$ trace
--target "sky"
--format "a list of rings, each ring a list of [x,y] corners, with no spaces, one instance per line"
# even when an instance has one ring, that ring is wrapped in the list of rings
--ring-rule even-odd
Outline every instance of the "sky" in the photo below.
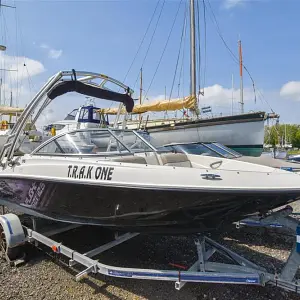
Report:
[[[167,98],[189,95],[189,31],[183,30],[186,11],[186,0],[128,0],[98,0],[90,1],[54,0],[42,1],[27,0],[17,1],[3,0],[2,4],[11,5],[17,8],[2,7],[0,21],[0,43],[7,47],[6,52],[0,52],[1,69],[7,69],[12,71],[1,71],[2,84],[1,103],[9,104],[11,91],[14,105],[24,107],[50,76],[61,70],[82,70],[103,73],[124,82],[135,90],[137,99],[139,91],[139,70],[143,66],[143,92],[145,101],[163,99],[167,90]],[[239,67],[232,55],[238,56],[238,39],[242,40],[243,61],[255,83],[255,94],[252,85],[252,81],[244,70],[244,91],[245,111],[274,111],[279,114],[281,123],[300,123],[298,115],[300,111],[300,32],[300,19],[298,13],[300,9],[300,1],[288,0],[203,0],[199,0],[200,52],[197,45],[197,52],[201,57],[201,68],[197,73],[200,77],[200,88],[205,94],[198,99],[200,107],[211,105],[214,115],[236,113],[240,111],[239,98]],[[39,121],[43,125],[63,118],[67,113],[85,102],[86,98],[71,94],[66,97],[56,99],[45,112]],[[109,107],[111,102],[97,102],[98,107]],[[152,16],[154,15],[147,34],[145,33]],[[174,80],[177,58],[178,62],[177,72]],[[235,87],[232,91],[232,76]],[[217,19],[218,30],[213,15]],[[226,41],[226,47],[220,36]]]

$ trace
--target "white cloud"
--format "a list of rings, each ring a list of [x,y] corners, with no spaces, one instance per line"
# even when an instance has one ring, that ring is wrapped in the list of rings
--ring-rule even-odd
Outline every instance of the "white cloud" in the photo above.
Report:
[[[203,102],[205,102],[217,105],[220,104],[227,104],[231,103],[233,97],[233,99],[237,102],[240,97],[240,89],[234,89],[233,92],[231,88],[226,88],[218,84],[216,84],[211,86],[204,88],[204,96],[200,96]],[[244,101],[252,100],[254,98],[253,91],[249,88],[244,88],[243,95]]]
[[[230,88],[226,88],[218,84],[213,84],[215,85],[209,86],[204,88],[204,96],[200,96],[203,102],[209,102],[215,104],[222,104],[231,102],[232,96],[232,89]],[[253,94],[253,90],[249,88],[244,88],[244,100],[249,100],[254,98]],[[163,100],[165,99],[165,95],[160,95],[152,97],[149,97],[148,101],[158,101]],[[233,92],[233,98],[235,99],[239,99],[240,95],[240,89],[234,89]],[[168,100],[168,96],[167,94],[167,98]]]
[[[57,59],[62,55],[63,51],[61,50],[50,49],[48,53],[48,55],[50,58]]]
[[[231,9],[238,6],[242,5],[245,1],[246,0],[225,0],[224,3],[224,7],[227,9]]]
[[[200,95],[200,102],[202,103],[206,103],[205,105],[209,103],[213,105],[227,104],[231,104],[232,98],[236,101],[238,101],[240,97],[240,89],[234,89],[233,92],[231,88],[226,88],[218,84],[213,84],[215,85],[209,86],[204,88],[204,96]],[[245,87],[244,90],[243,95],[244,101],[250,101],[254,99],[254,94],[252,89]],[[147,97],[146,101],[160,101],[165,99],[165,95],[159,94],[161,95]],[[168,96],[167,94],[167,98],[168,100]],[[177,97],[173,97],[171,98],[175,98]]]
[[[157,96],[151,97],[153,96],[146,97],[146,99],[144,100],[152,102],[165,100],[165,95],[161,95],[163,94]],[[139,104],[139,102],[136,102],[135,105]]]
[[[47,50],[48,56],[48,57],[53,59],[57,59],[62,56],[63,50],[59,49],[60,50],[52,48],[48,45],[44,43],[43,42],[40,46],[40,48]]]
[[[44,49],[48,49],[50,47],[46,44],[43,43],[39,46]]]
[[[12,71],[6,73],[7,81],[15,81],[25,79],[29,77],[30,76],[34,76],[39,74],[45,71],[45,69],[42,63],[38,61],[28,58],[24,57],[20,57],[10,56],[0,52],[0,63],[2,67],[6,69]]]
[[[34,92],[32,88],[33,77],[38,75],[45,71],[45,69],[42,63],[36,60],[31,59],[26,57],[20,57],[10,56],[0,51],[0,63],[1,67],[12,71],[1,71],[6,73],[4,77],[2,72],[1,100],[1,104],[9,105],[11,96],[12,93],[13,106],[23,107],[29,102],[32,97]]]
[[[290,81],[283,85],[280,91],[280,96],[284,98],[288,98],[288,99],[296,101],[300,101],[300,81]]]

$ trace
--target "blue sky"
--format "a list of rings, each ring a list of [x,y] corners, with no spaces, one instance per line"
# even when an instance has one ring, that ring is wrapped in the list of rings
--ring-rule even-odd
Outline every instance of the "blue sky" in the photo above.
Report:
[[[3,98],[8,99],[10,84],[16,89],[16,82],[18,78],[18,104],[23,107],[29,100],[32,93],[38,89],[48,77],[60,70],[79,69],[104,73],[123,81],[156,6],[157,0],[55,1],[13,1],[5,0],[4,4],[16,5],[17,10],[2,8],[1,25],[1,43],[7,44],[7,50],[1,59],[2,67],[10,68],[17,67],[18,75],[0,73],[7,78]],[[229,47],[237,56],[237,41],[240,37],[242,41],[244,62],[254,79],[256,86],[275,111],[280,114],[282,122],[299,123],[297,112],[300,111],[300,75],[299,71],[300,35],[298,31],[300,20],[298,13],[300,9],[300,2],[291,0],[283,1],[260,0],[254,1],[230,0],[210,1],[222,33]],[[206,12],[207,24],[207,38],[206,43],[207,55],[206,66],[205,97],[200,99],[200,105],[212,105],[214,114],[222,112],[226,114],[231,113],[231,76],[234,75],[235,86],[234,97],[234,111],[238,112],[238,83],[239,69],[222,42],[211,19],[211,13],[208,8]],[[161,99],[166,85],[168,97],[171,88],[179,46],[180,37],[184,18],[185,0],[183,0],[174,28],[160,66],[147,96],[151,99]],[[158,63],[180,2],[180,0],[166,0],[159,24],[144,65],[144,86],[147,90]],[[125,82],[129,86],[133,87],[152,34],[163,0],[162,0],[141,50]],[[244,71],[245,103],[245,111],[256,110],[271,110],[258,94],[256,105],[249,76]],[[65,113],[84,102],[83,98],[69,97],[65,105],[55,104],[48,112],[47,121],[61,119]],[[184,78],[181,82],[180,96],[189,93],[189,55],[188,36],[185,45]],[[204,58],[204,26],[202,1],[200,1],[202,45],[201,54]],[[173,97],[177,97],[177,78]],[[24,70],[23,61],[27,62],[27,70]],[[203,80],[203,69],[200,76]],[[28,73],[31,79],[28,84]]]

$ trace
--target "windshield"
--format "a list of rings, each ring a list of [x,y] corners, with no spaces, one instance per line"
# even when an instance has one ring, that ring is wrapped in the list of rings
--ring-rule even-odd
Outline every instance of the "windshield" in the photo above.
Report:
[[[220,147],[213,143],[206,143],[205,145],[211,149],[215,151],[225,158],[234,158],[237,157],[226,150]]]
[[[78,111],[78,109],[75,109],[67,115],[64,120],[75,120],[76,115]]]
[[[62,134],[44,143],[32,153],[36,155],[48,155],[83,154],[107,155],[112,154],[146,152],[154,152],[157,150],[153,146],[146,141],[136,132],[129,130],[124,131],[115,129],[110,129],[84,129]]]
[[[225,151],[229,152],[230,153],[236,157],[241,157],[242,155],[242,154],[232,149],[225,146],[225,145],[214,142],[213,144],[219,147],[220,148],[221,148]]]
[[[178,145],[173,145],[172,147],[174,148],[176,152],[181,152],[189,154],[204,155],[217,157],[221,157],[221,155],[210,149],[204,145],[202,144],[182,144]]]

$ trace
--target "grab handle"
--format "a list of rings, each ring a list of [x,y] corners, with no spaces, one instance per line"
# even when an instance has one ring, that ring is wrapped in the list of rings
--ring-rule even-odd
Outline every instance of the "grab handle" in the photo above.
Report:
[[[220,167],[222,165],[223,161],[221,160],[214,162],[210,164],[210,166],[212,169],[216,169]],[[217,164],[219,166],[216,167],[212,167]]]

